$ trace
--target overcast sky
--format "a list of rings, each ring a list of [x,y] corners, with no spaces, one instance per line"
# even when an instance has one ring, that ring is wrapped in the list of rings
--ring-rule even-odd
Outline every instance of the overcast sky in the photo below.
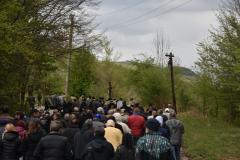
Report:
[[[221,4],[222,0],[104,0],[99,7],[98,14],[96,21],[100,23],[99,30],[106,30],[106,34],[111,41],[115,53],[119,52],[122,55],[120,59],[121,61],[130,60],[139,57],[139,53],[144,53],[150,56],[155,56],[153,41],[157,32],[164,33],[165,37],[167,37],[171,44],[172,51],[180,60],[181,65],[189,67],[193,66],[195,61],[197,61],[198,57],[196,49],[196,44],[207,38],[209,29],[211,29],[211,25],[217,26],[216,14],[218,9]]]

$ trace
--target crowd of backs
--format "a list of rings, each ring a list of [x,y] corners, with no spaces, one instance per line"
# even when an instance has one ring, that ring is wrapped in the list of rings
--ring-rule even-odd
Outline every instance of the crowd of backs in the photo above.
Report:
[[[26,160],[136,160],[180,160],[180,150],[182,143],[182,136],[184,132],[183,124],[177,119],[174,111],[169,108],[164,111],[149,108],[145,111],[138,103],[128,105],[120,100],[116,102],[112,101],[107,103],[94,103],[99,105],[98,106],[82,101],[79,105],[71,106],[71,109],[64,109],[58,106],[54,108],[46,110],[33,109],[29,117],[22,112],[16,112],[15,117],[9,116],[7,107],[1,107],[0,124],[0,160],[17,160],[21,159]]]

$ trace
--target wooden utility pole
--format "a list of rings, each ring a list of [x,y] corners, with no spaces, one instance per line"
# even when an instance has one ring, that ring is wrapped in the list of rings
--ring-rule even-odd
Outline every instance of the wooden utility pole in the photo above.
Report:
[[[175,88],[174,78],[173,67],[173,58],[174,56],[171,51],[170,54],[167,54],[164,56],[169,57],[168,65],[170,68],[171,76],[171,80],[172,94],[173,108],[177,114],[176,101],[175,92]]]
[[[108,95],[109,93],[109,100],[113,99],[112,98],[112,84],[113,83],[109,82]]]
[[[72,48],[73,36],[74,20],[74,15],[71,14],[70,17],[71,24],[70,25],[69,40],[68,49],[68,53],[67,68],[67,73],[65,87],[65,94],[67,98],[69,95],[69,83],[70,79],[71,65],[71,60]]]

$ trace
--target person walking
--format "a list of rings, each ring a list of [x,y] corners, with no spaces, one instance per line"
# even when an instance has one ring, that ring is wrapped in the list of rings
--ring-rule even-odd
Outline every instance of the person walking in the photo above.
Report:
[[[114,148],[115,152],[117,148],[122,142],[122,136],[123,136],[121,131],[119,129],[115,128],[115,123],[114,121],[110,119],[110,120],[107,121],[105,131],[105,136],[106,140],[112,144]]]
[[[131,130],[131,132],[133,136],[134,140],[134,144],[136,144],[137,140],[142,136],[144,135],[145,121],[144,117],[140,115],[140,109],[137,107],[135,108],[134,109],[133,115],[132,115],[128,117],[128,125]]]
[[[173,112],[171,112],[170,115],[170,120],[166,121],[166,125],[167,125],[170,131],[170,141],[173,147],[175,154],[177,160],[180,160],[180,151],[182,144],[184,131],[184,127],[183,123],[179,120],[176,119],[176,114]]]
[[[16,130],[15,126],[13,124],[9,123],[5,126],[5,129],[0,140],[0,160],[19,160],[20,155],[21,157],[20,146],[21,143],[18,132]]]
[[[28,124],[28,128],[26,137],[23,141],[21,145],[21,151],[23,154],[23,159],[26,160],[34,160],[33,154],[36,147],[40,140],[44,135],[42,131],[41,130],[40,126],[40,122],[36,120],[30,120]]]
[[[127,133],[125,133],[123,137],[122,144],[119,146],[118,147],[115,154],[114,160],[135,160],[134,153],[134,149],[133,138],[131,134]]]
[[[60,134],[60,130],[62,126],[60,121],[52,121],[50,125],[50,133],[46,136],[41,139],[37,146],[35,150],[34,155],[35,160],[72,160],[73,156],[70,144],[67,138],[63,136]]]
[[[136,158],[136,160],[170,160],[171,154],[171,145],[167,138],[161,136],[160,132],[159,134],[160,123],[155,119],[149,119],[146,123],[146,134],[137,141],[136,150],[136,154],[135,152]]]
[[[103,127],[99,126],[94,129],[94,134],[95,138],[90,143],[89,142],[85,148],[81,157],[81,160],[112,160],[114,157],[114,149],[111,143],[110,143],[106,140],[104,136],[105,136],[105,131]]]
[[[73,149],[74,153],[74,159],[77,160],[81,160],[81,158],[83,151],[88,143],[92,141],[94,138],[94,133],[93,122],[91,120],[87,120],[83,125],[81,130],[79,132],[78,131],[74,137],[74,141],[73,145],[74,151]]]

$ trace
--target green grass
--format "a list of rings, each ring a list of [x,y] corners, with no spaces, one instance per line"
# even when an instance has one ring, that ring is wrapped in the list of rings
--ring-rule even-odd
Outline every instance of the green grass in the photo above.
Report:
[[[193,160],[240,160],[240,128],[236,127],[230,125],[225,122],[215,121],[207,119],[202,118],[196,115],[188,114],[182,114],[178,116],[184,123],[185,127],[184,144],[183,144],[186,154]]]

